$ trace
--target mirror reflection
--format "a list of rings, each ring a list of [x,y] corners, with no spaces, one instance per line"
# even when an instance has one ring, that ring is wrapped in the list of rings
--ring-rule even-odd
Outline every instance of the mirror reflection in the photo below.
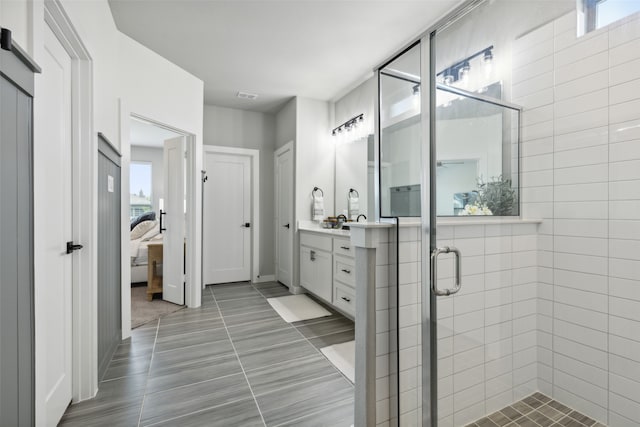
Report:
[[[342,214],[351,220],[357,221],[359,216],[364,215],[360,220],[369,219],[369,214],[373,213],[374,193],[374,167],[373,149],[374,140],[372,134],[352,141],[341,141],[337,143],[335,153],[335,203],[336,215]]]
[[[501,84],[497,82],[485,88],[481,97],[474,98],[475,94],[465,94],[461,92],[452,92],[446,85],[438,85],[436,96],[436,177],[437,181],[436,208],[437,216],[480,215],[493,215],[500,216],[517,215],[517,167],[512,177],[511,158],[517,159],[517,139],[518,111],[490,102],[488,98],[501,99]]]

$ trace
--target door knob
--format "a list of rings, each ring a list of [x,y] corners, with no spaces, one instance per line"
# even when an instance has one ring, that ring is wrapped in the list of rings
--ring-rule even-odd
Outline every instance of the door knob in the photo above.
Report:
[[[290,228],[290,224],[286,224],[282,226],[286,228],[289,229]]]
[[[251,223],[247,222],[243,224],[242,223],[241,227],[246,228],[250,228],[250,224]]]

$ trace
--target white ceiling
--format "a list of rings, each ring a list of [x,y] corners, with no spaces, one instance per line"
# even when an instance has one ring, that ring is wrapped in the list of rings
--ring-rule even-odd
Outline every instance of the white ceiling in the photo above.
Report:
[[[277,111],[292,95],[330,101],[362,79],[376,66],[410,41],[458,4],[459,0],[152,0],[109,0],[116,24],[121,31],[203,80],[205,84],[205,104],[267,112]],[[253,101],[236,98],[237,91],[257,93],[259,98]]]
[[[162,128],[153,124],[133,118],[130,119],[130,142],[132,146],[137,146],[159,148],[163,148],[165,140],[179,136],[181,135],[168,129]]]

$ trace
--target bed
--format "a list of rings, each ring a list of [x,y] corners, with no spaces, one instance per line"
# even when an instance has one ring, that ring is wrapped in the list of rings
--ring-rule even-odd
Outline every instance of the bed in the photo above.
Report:
[[[153,220],[149,221],[144,221],[135,226],[131,233],[130,247],[131,251],[131,284],[137,283],[147,282],[148,248],[148,244],[162,242],[162,235],[159,231],[159,225],[157,221]]]

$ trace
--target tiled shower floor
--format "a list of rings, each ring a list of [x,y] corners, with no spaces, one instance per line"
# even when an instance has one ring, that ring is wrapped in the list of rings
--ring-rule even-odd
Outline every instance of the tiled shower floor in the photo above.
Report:
[[[467,426],[468,427],[515,427],[519,426],[526,427],[605,427],[604,425],[540,393],[536,393],[524,399],[498,411]]]
[[[253,284],[247,283],[207,286],[203,292],[202,307],[195,309],[183,309],[132,331],[132,337],[119,345],[100,385],[97,397],[68,407],[60,426],[102,426],[133,427],[153,425],[172,426],[313,426],[350,427],[353,422],[354,386],[320,353],[319,348],[354,340],[354,322],[331,310],[332,316],[290,324],[283,321],[268,303],[265,298],[289,295],[288,289],[277,283]]]

